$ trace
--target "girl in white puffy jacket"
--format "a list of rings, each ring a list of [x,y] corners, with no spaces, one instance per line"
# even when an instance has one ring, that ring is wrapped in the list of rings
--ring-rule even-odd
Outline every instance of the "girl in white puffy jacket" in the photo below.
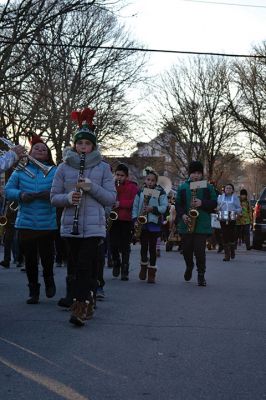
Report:
[[[59,165],[53,183],[51,194],[51,201],[54,206],[64,208],[61,220],[61,236],[66,238],[68,257],[68,264],[72,278],[71,283],[71,288],[67,288],[73,295],[73,303],[71,307],[71,312],[70,322],[78,326],[83,326],[86,319],[90,319],[93,314],[94,295],[97,285],[97,266],[98,248],[106,234],[105,207],[112,206],[116,198],[116,191],[113,177],[109,165],[103,161],[96,144],[96,137],[91,125],[82,125],[74,136],[74,147],[67,151],[63,163]],[[77,205],[79,205],[77,232],[73,233],[73,224]],[[84,170],[82,179],[79,179],[82,153],[85,153]]]

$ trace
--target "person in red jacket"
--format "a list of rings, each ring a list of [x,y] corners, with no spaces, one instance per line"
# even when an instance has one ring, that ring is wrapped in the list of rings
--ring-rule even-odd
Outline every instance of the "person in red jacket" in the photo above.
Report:
[[[132,217],[131,215],[134,199],[138,191],[138,188],[136,184],[128,179],[128,167],[123,164],[119,164],[115,171],[115,180],[117,192],[117,197],[116,202],[113,207],[113,211],[117,212],[117,219],[113,221],[109,232],[110,238],[110,244],[113,262],[113,276],[117,277],[121,274],[121,280],[128,281],[130,249],[132,225]]]

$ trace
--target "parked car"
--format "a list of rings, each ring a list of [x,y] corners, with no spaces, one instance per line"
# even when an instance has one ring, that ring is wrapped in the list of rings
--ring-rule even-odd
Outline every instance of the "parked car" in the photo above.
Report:
[[[262,249],[263,244],[266,239],[266,187],[265,187],[260,194],[258,199],[255,205],[253,213],[253,248],[258,250]]]

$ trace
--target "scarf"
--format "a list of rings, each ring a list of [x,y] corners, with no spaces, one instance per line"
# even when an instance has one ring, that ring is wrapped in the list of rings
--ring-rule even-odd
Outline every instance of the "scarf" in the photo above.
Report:
[[[65,151],[64,157],[64,161],[70,166],[76,169],[80,169],[80,155],[75,151],[71,148],[70,148]],[[102,158],[98,148],[95,149],[95,150],[90,153],[86,154],[85,161],[85,169],[87,169],[95,166],[101,162]]]

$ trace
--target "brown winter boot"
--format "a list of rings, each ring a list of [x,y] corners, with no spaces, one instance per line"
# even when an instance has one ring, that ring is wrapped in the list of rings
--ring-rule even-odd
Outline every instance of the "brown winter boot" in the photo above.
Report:
[[[230,249],[230,244],[226,243],[225,245],[224,243],[224,252],[225,256],[223,260],[224,261],[230,261],[230,254],[231,256]]]
[[[74,298],[74,301],[71,307],[71,316],[69,322],[77,326],[84,326],[85,322],[85,321],[87,318],[88,309],[89,301],[87,300],[83,302],[75,300]]]
[[[151,266],[149,267],[148,268],[148,278],[147,282],[150,283],[155,283],[155,280],[157,268],[156,266]]]
[[[86,316],[86,320],[89,320],[93,318],[93,317],[94,312],[95,308],[96,303],[95,305],[94,295],[92,291],[91,291],[89,299],[86,301],[88,306],[87,309]]]
[[[140,266],[141,268],[139,274],[139,279],[142,280],[146,280],[147,276],[148,266],[148,262],[142,262],[142,260]]]

